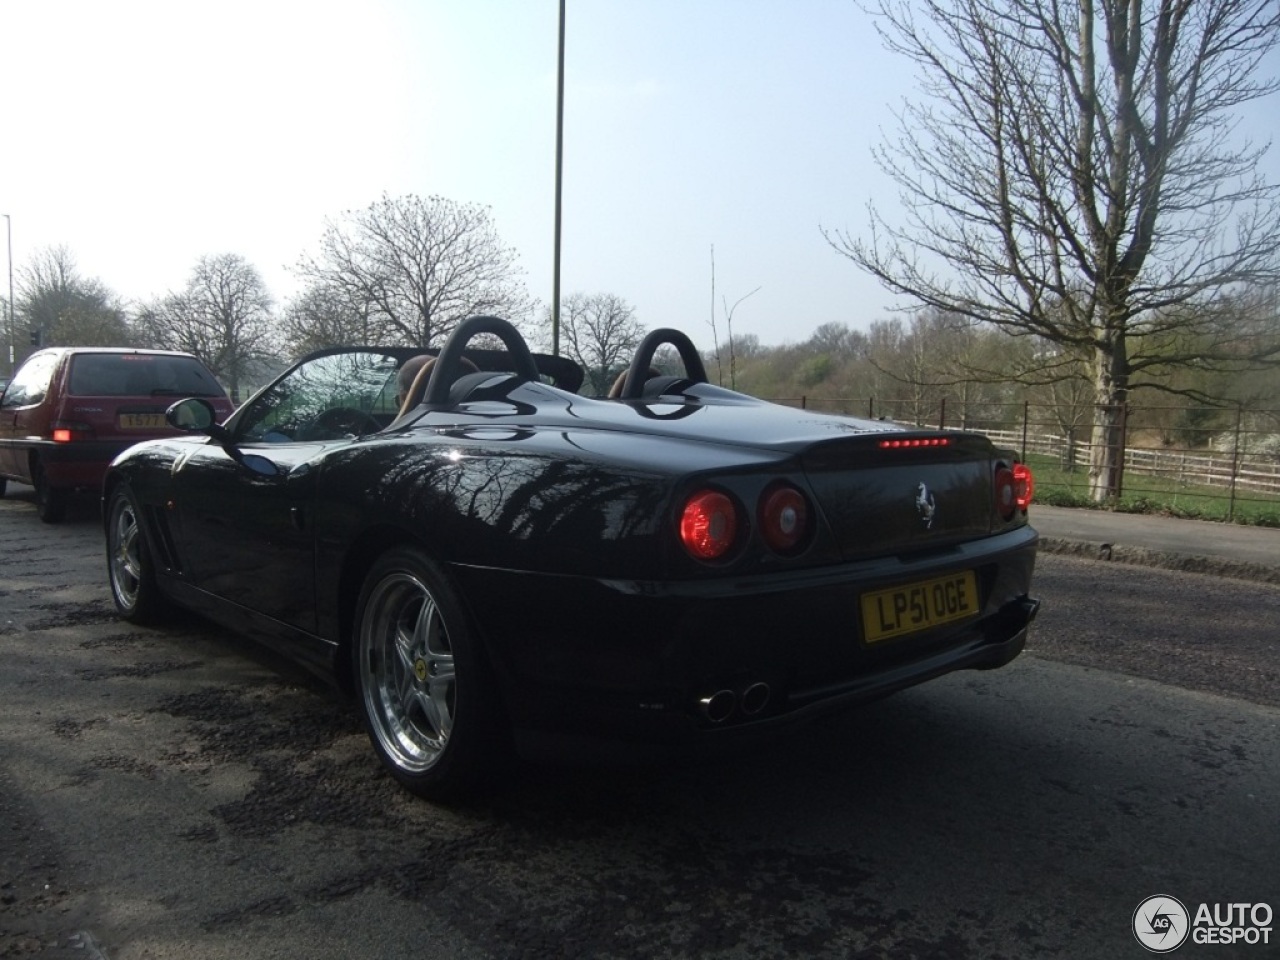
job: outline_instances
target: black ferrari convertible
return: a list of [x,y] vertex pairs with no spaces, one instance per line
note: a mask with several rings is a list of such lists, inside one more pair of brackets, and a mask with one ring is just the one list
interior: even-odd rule
[[[1029,594],[1037,537],[1026,521],[1032,479],[1025,466],[978,434],[913,429],[775,405],[711,384],[692,342],[674,329],[645,338],[614,397],[581,397],[582,371],[567,359],[533,354],[513,326],[495,317],[464,321],[439,352],[398,348],[332,348],[304,358],[218,425],[208,402],[194,397],[172,405],[166,417],[187,435],[135,445],[113,463],[104,485],[108,572],[115,605],[129,621],[153,622],[175,603],[254,636],[337,682],[357,699],[374,746],[394,778],[417,794],[444,799],[476,788],[501,765],[516,732],[664,742],[733,737],[885,694],[958,669],[1000,667],[1020,653],[1038,604]],[[434,355],[407,387],[396,375],[423,352]],[[677,373],[665,376],[654,367],[659,351],[680,356]]]

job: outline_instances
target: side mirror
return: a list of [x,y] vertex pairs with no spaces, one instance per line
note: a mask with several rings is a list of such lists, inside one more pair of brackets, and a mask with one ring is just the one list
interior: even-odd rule
[[212,405],[205,399],[196,397],[180,400],[169,407],[165,414],[166,421],[174,428],[187,433],[198,433],[208,436],[220,444],[236,463],[255,474],[267,477],[280,476],[281,472],[275,463],[266,457],[255,454],[244,454],[232,443],[228,431],[216,422],[217,414]]
[[189,398],[174,403],[166,410],[165,417],[170,426],[185,432],[196,432],[205,433],[216,421],[216,414],[211,404],[202,398]]
[[202,398],[196,397],[181,400],[173,404],[166,410],[165,417],[167,423],[174,428],[187,433],[198,433],[206,435],[220,442],[224,442],[228,438],[225,430],[218,424],[216,411],[208,401]]

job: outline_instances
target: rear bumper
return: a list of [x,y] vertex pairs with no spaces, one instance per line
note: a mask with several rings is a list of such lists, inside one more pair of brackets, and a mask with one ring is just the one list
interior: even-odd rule
[[713,756],[728,751],[755,749],[762,738],[784,735],[819,717],[849,710],[935,678],[964,669],[993,669],[1011,662],[1023,649],[1040,601],[1029,599],[1010,610],[1011,616],[1028,618],[1025,625],[1004,641],[979,641],[974,647],[951,656],[945,655],[862,676],[841,687],[822,689],[785,712],[773,712],[749,722],[738,722],[731,718],[718,725],[679,723],[598,723],[589,725],[545,724],[517,728],[519,748],[533,756],[560,758],[569,756],[601,763],[657,762],[673,755]]
[[792,692],[793,714],[799,716],[877,698],[960,669],[994,669],[1005,665],[1017,657],[1024,649],[1030,626],[1040,607],[1040,600],[1024,596],[1009,602],[994,615],[975,626],[964,640],[946,645],[938,653],[886,666],[832,686]]
[[[1019,655],[1040,603],[1028,596],[1037,535],[1026,527],[928,555],[876,559],[780,576],[699,583],[625,583],[467,567],[454,569],[503,682],[505,699],[517,726],[536,731],[594,733],[612,738],[669,742],[692,739],[714,740],[781,725],[883,696],[959,669],[995,669]],[[862,593],[964,570],[976,572],[983,602],[977,618],[886,643],[866,644],[860,636],[859,603]]]

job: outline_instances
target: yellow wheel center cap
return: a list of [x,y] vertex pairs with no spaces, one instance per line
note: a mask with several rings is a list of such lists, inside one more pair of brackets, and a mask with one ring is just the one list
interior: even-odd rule
[[428,673],[428,668],[424,659],[418,657],[414,664],[414,671],[417,678],[420,682],[426,680]]

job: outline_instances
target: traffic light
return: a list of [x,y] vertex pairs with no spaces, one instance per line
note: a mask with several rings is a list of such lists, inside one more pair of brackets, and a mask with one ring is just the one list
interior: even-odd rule
[[42,333],[40,329],[34,328],[30,328],[30,344],[34,347],[40,347],[42,343]]

